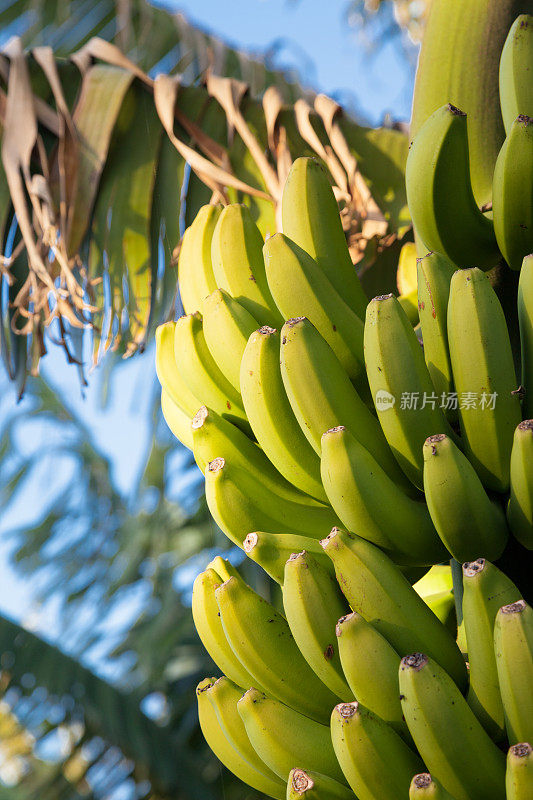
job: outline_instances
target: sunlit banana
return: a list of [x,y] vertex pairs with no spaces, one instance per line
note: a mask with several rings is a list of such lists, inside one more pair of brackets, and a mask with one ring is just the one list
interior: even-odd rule
[[323,485],[333,508],[347,529],[378,545],[400,563],[417,564],[430,564],[447,558],[446,548],[441,543],[430,518],[426,504],[407,497],[382,469],[370,453],[342,426],[328,430],[322,437],[322,451],[321,468]]
[[333,562],[339,583],[352,609],[360,614],[381,633],[400,655],[423,646],[431,651],[431,655],[450,674],[460,687],[465,687],[466,673],[464,661],[452,635],[442,624],[419,596],[389,557],[376,546],[357,536],[335,528],[331,533],[322,543],[325,551]]
[[230,577],[234,576],[238,578],[241,577],[236,567],[227,559],[225,559],[220,556],[216,556],[206,565],[206,571],[210,569],[216,572],[220,579],[220,584]]
[[457,410],[453,408],[453,381],[447,334],[447,310],[451,278],[456,268],[445,256],[434,253],[429,253],[417,261],[419,315],[423,341],[423,351],[426,364],[439,402],[447,417],[454,420],[457,416]]
[[234,683],[244,688],[253,684],[254,680],[251,675],[235,655],[226,638],[222,625],[215,595],[215,591],[223,582],[218,574],[212,569],[208,568],[197,576],[193,585],[192,600],[192,611],[195,627],[205,648],[215,663]]
[[320,267],[339,294],[357,315],[363,320],[367,301],[350,256],[337,205],[329,179],[321,163],[315,159],[302,157],[295,160],[290,170],[284,187],[282,199],[282,218],[283,232],[315,259]]
[[510,466],[510,495],[507,510],[507,521],[512,532],[518,541],[529,550],[533,550],[533,420],[525,420],[518,425],[515,431]]
[[287,786],[286,800],[299,800],[299,798],[304,798],[304,800],[353,800],[353,794],[347,787],[331,778],[316,772],[297,768],[291,770],[288,777]]
[[494,229],[498,245],[506,261],[513,270],[520,270],[523,258],[533,250],[533,118],[521,112],[512,125],[499,154],[494,171],[492,200]]
[[430,773],[419,773],[413,777],[409,790],[409,800],[454,800],[454,798],[439,784],[434,780]]
[[202,403],[192,392],[176,362],[174,346],[176,323],[171,321],[156,327],[156,347],[155,362],[157,377],[165,393],[179,409],[191,419]]
[[431,518],[440,537],[453,557],[460,562],[474,560],[477,554],[482,553],[489,559],[495,560],[502,554],[508,538],[508,532],[505,516],[500,506],[489,498],[475,470],[468,459],[447,435],[439,433],[428,438],[423,446],[424,468],[424,491]]
[[285,320],[299,316],[306,316],[332,349],[355,386],[363,391],[367,383],[363,352],[363,322],[345,302],[342,295],[335,289],[315,260],[302,248],[282,233],[278,233],[266,240],[263,251],[268,284],[275,301]]
[[408,205],[415,229],[427,249],[442,254],[459,267],[472,267],[477,266],[488,269],[494,266],[500,259],[492,222],[480,210],[474,197],[470,176],[469,150],[466,114],[449,103],[432,113],[417,132],[410,148],[406,168],[406,184]]
[[320,462],[315,452],[300,428],[287,397],[280,371],[280,336],[276,330],[264,325],[249,337],[241,362],[240,382],[244,406],[251,426],[258,441],[268,458],[285,478],[301,490],[318,499],[327,502],[320,476]]
[[458,270],[451,280],[447,322],[450,352],[454,382],[459,400],[459,415],[466,454],[486,487],[503,493],[509,486],[509,465],[514,431],[521,418],[519,397],[515,392],[517,387],[511,348],[505,315],[487,276],[478,269]]
[[454,436],[440,406],[441,401],[434,389],[421,347],[411,325],[393,294],[373,298],[367,309],[364,340],[368,378],[378,417],[390,447],[402,469],[412,482],[421,489],[423,466],[422,446],[427,436],[437,432],[444,432]]
[[284,580],[285,564],[293,553],[299,553],[304,550],[313,555],[314,559],[320,562],[321,566],[331,574],[334,575],[333,565],[324,553],[319,541],[310,537],[288,533],[272,533],[261,531],[256,531],[248,534],[243,542],[242,546],[247,555],[267,572],[278,584],[283,585]]
[[449,565],[434,565],[423,577],[413,584],[414,589],[443,624],[455,635],[457,628],[457,622],[451,570]]
[[531,78],[531,66],[533,59],[533,17],[528,14],[520,14],[515,20],[508,33],[501,55],[499,66],[500,103],[502,115],[507,135],[510,131],[513,123],[519,114],[533,115],[533,88]]
[[523,405],[523,410],[525,418],[533,418],[533,255],[529,255],[524,259],[520,275],[517,300],[521,347],[521,382],[525,395]]
[[346,679],[355,698],[386,722],[404,738],[409,736],[403,716],[399,697],[398,676],[400,657],[396,651],[375,627],[355,611],[337,620],[336,632],[340,659]]
[[186,231],[182,241],[178,262],[178,282],[182,304],[186,314],[191,314],[197,311],[201,311],[204,298],[216,289],[217,285],[213,271],[211,259],[211,243],[215,227],[221,211],[221,207],[213,205],[204,205],[199,210],[192,224]]
[[300,651],[315,673],[330,690],[340,699],[351,699],[353,695],[345,679],[341,665],[335,632],[337,620],[348,612],[347,603],[339,588],[334,576],[317,561],[312,554],[306,551],[291,554],[285,565],[283,587],[282,591],[284,612],[293,636]]
[[404,716],[419,753],[430,772],[456,800],[501,800],[504,792],[505,768],[503,755],[484,730],[454,682],[438,664],[420,652],[402,659],[399,674],[400,695]]
[[494,623],[499,607],[519,600],[519,591],[510,579],[495,566],[483,558],[463,564],[463,600],[462,605],[465,633],[467,641],[470,679],[467,697],[468,703],[485,729],[497,743],[503,739],[505,731],[504,714],[499,685],[494,648]]
[[331,737],[337,758],[352,789],[360,800],[397,800],[402,797],[406,797],[413,773],[420,771],[422,764],[421,760],[389,725],[358,702],[337,704],[331,715]]
[[501,607],[496,616],[494,631],[494,644],[498,676],[508,738],[511,745],[523,742],[533,742],[533,610],[522,598],[516,602]]
[[255,680],[250,685],[259,685],[269,694],[299,710],[303,714],[319,721],[327,720],[331,708],[336,698],[317,677],[301,654],[294,640],[287,622],[272,606],[244,583],[233,577],[217,588],[215,593],[225,634],[234,652]]
[[263,771],[258,769],[243,757],[233,746],[227,738],[219,722],[213,706],[208,697],[209,691],[215,680],[216,679],[205,679],[199,683],[196,689],[200,727],[209,747],[221,762],[242,781],[270,797],[277,798],[283,800],[286,792],[285,785],[281,782],[269,777]]
[[511,746],[508,751],[507,760],[506,783],[506,800],[529,800],[533,795],[533,747],[528,743],[524,742]]
[[205,298],[203,305],[203,329],[206,342],[212,356],[222,373],[236,390],[240,394],[240,366],[243,353],[249,337],[258,326],[257,321],[242,305],[222,289],[218,289]]
[[261,325],[282,324],[282,318],[272,298],[266,278],[262,252],[263,238],[247,207],[239,204],[232,204],[225,207],[220,216],[213,234],[211,254],[216,286],[226,291],[243,306]]
[[262,760],[280,777],[286,782],[295,762],[300,763],[302,769],[310,769],[312,765],[319,772],[344,783],[344,777],[336,760],[332,745],[328,726],[315,721],[304,715],[298,710],[266,696],[254,688],[250,688],[238,702],[238,711],[243,721],[249,738],[254,748]]
[[175,326],[174,349],[177,367],[189,387],[191,393],[219,414],[248,432],[250,428],[246,418],[240,395],[224,376],[214,360],[207,346],[203,331],[202,318],[199,312],[179,318]]
[[317,454],[321,454],[321,437],[326,430],[339,425],[345,425],[357,440],[372,453],[375,459],[391,478],[403,486],[407,483],[388,446],[379,423],[360,398],[332,350],[310,322],[303,317],[287,321],[281,332],[281,373],[290,404],[303,432]]
[[191,423],[191,417],[184,412],[173,400],[169,394],[162,388],[161,397],[161,409],[166,422],[169,428],[177,439],[188,448],[192,450],[193,446]]

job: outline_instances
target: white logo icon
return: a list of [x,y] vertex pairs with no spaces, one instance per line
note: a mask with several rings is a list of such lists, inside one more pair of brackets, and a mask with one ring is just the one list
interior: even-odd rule
[[377,410],[381,411],[385,411],[393,407],[395,403],[396,399],[393,395],[385,390],[377,390],[375,398],[375,405]]

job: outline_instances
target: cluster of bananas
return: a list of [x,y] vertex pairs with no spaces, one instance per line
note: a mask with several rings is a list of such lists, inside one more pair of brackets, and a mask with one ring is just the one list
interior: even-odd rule
[[[200,638],[224,677],[204,679],[197,688],[200,725],[216,757],[247,784],[271,797],[376,800],[429,797],[462,800],[532,800],[533,791],[533,613],[517,586],[494,562],[512,549],[525,561],[533,547],[533,421],[521,416],[533,416],[533,257],[524,258],[515,305],[522,345],[521,389],[518,385],[505,313],[486,273],[443,245],[416,262],[418,315],[408,318],[408,304],[389,294],[367,301],[351,261],[329,177],[317,161],[301,157],[290,170],[282,197],[282,231],[264,240],[245,205],[204,206],[184,236],[178,266],[179,289],[186,315],[157,329],[156,363],[165,418],[178,439],[191,449],[205,477],[206,499],[217,526],[281,587],[282,611],[257,594],[228,562],[218,556],[194,581],[193,616]],[[462,137],[451,136],[452,152],[467,155],[453,170],[469,169],[464,125]],[[434,173],[431,198],[437,203],[446,172],[441,163]],[[421,143],[429,138],[426,125],[410,150],[409,172]],[[451,118],[450,132],[462,116],[444,109],[431,119]],[[487,266],[481,239],[471,262]],[[447,202],[461,209],[461,191]],[[457,219],[456,242],[467,220]]]

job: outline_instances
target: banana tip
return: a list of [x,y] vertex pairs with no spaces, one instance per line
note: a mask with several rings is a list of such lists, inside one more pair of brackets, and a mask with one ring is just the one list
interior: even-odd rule
[[481,572],[482,572],[485,567],[486,561],[484,558],[479,558],[474,561],[470,562],[466,562],[462,565],[463,575],[466,577],[472,577]]
[[510,747],[509,752],[512,756],[519,758],[526,758],[530,756],[533,752],[533,747],[527,742],[521,742],[523,743],[518,743]]
[[418,671],[427,665],[428,661],[428,657],[424,654],[420,653],[415,653],[410,655],[403,657],[401,661],[401,669],[412,669]]
[[359,707],[359,703],[356,701],[348,703],[342,703],[335,706],[335,710],[341,718],[345,719],[349,719],[358,713]]
[[525,610],[526,606],[525,600],[521,599],[513,603],[505,605],[500,608],[500,612],[503,614],[512,614],[521,613]]
[[191,427],[195,430],[201,428],[208,417],[209,413],[207,408],[205,405],[200,407],[192,419],[191,423]]
[[292,787],[297,794],[303,794],[309,790],[313,789],[315,785],[311,777],[302,769],[294,769],[292,772]]
[[249,533],[246,537],[243,542],[243,548],[245,552],[249,553],[254,549],[258,542],[258,537],[257,533]]
[[419,788],[426,788],[430,786],[433,782],[432,778],[430,773],[420,773],[415,775],[412,781],[412,786]]

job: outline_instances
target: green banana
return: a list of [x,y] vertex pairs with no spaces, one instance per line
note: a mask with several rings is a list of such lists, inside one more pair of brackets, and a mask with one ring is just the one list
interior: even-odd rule
[[249,738],[259,757],[281,778],[286,782],[295,762],[301,764],[301,769],[310,769],[312,765],[319,772],[344,784],[344,777],[336,760],[332,745],[328,726],[310,719],[300,712],[264,695],[255,688],[250,688],[237,703],[238,710]]
[[352,699],[352,694],[344,676],[337,647],[335,628],[337,620],[347,612],[347,603],[339,588],[334,576],[317,561],[312,554],[305,550],[291,555],[285,565],[282,593],[284,612],[294,639],[300,651],[315,673],[338,699]]
[[196,688],[200,726],[205,739],[210,748],[221,762],[242,781],[270,797],[277,798],[283,800],[286,792],[285,787],[281,782],[271,778],[248,761],[234,747],[227,738],[220,724],[213,706],[209,698],[209,693],[216,679],[204,679]]
[[533,682],[533,609],[521,598],[516,602],[501,607],[497,613],[494,629],[494,645],[499,683],[503,705],[507,732],[510,744],[533,741],[533,695],[531,689]]
[[363,392],[367,383],[363,352],[363,322],[345,302],[313,258],[303,249],[282,233],[278,233],[266,240],[263,250],[267,279],[273,297],[285,320],[299,315],[307,317],[332,349],[355,386]]
[[280,371],[280,337],[275,329],[264,326],[250,335],[241,361],[240,382],[243,402],[250,424],[259,443],[271,462],[287,480],[304,492],[320,500],[328,502],[320,478],[320,463],[318,457],[299,427],[287,397]]
[[368,377],[372,395],[380,423],[392,451],[403,471],[417,487],[422,488],[423,459],[422,446],[427,437],[439,430],[454,435],[440,407],[440,401],[435,392],[420,344],[412,327],[397,300],[392,294],[373,298],[367,309],[364,340]]
[[470,677],[467,698],[467,702],[491,738],[497,742],[503,739],[505,731],[504,713],[499,686],[494,647],[494,622],[499,608],[516,600],[519,596],[519,591],[510,579],[496,567],[481,557],[475,561],[463,564],[463,596],[462,609],[468,650],[469,670]]
[[416,592],[389,557],[376,546],[359,537],[334,528],[330,534],[322,543],[324,550],[333,562],[339,584],[351,607],[375,627],[400,655],[423,646],[431,650],[431,655],[453,678],[462,689],[466,684],[466,668],[461,654],[452,635],[441,623]]
[[191,419],[202,403],[191,391],[186,381],[179,370],[176,362],[174,346],[176,323],[171,321],[156,327],[156,346],[155,363],[157,376],[164,392],[182,412]]
[[403,719],[398,686],[398,673],[400,657],[396,651],[374,626],[355,611],[338,620],[336,631],[341,664],[353,696],[367,708],[386,722],[403,738],[409,738],[407,727]]
[[240,368],[242,356],[249,337],[258,326],[257,321],[242,305],[222,289],[217,289],[204,299],[203,308],[203,330],[207,346],[213,358],[224,376],[240,394]]
[[303,432],[317,454],[321,455],[321,437],[326,430],[339,425],[345,425],[364,447],[368,449],[380,465],[391,478],[402,486],[407,484],[388,446],[379,423],[360,398],[332,350],[310,322],[303,317],[287,321],[281,332],[281,373],[290,404]]
[[192,613],[195,626],[203,645],[217,666],[236,684],[244,688],[253,684],[254,680],[250,674],[235,655],[226,638],[219,615],[215,594],[215,591],[223,582],[217,573],[212,568],[208,568],[196,577],[193,585],[192,600]]
[[223,675],[205,691],[214,709],[221,728],[230,743],[241,757],[269,780],[277,796],[284,798],[285,787],[277,775],[270,770],[258,756],[251,744],[240,716],[237,709],[237,704],[243,694],[242,689]]
[[301,654],[293,638],[287,620],[275,610],[273,606],[262,598],[242,581],[232,577],[215,590],[215,594],[224,631],[234,653],[254,678],[251,685],[258,685],[270,695],[298,710],[305,715],[319,721],[327,720],[331,708],[335,701],[333,693],[319,680]]
[[529,800],[533,795],[533,747],[528,743],[519,743],[510,747],[507,756],[506,787],[506,800]]
[[303,797],[306,800],[354,800],[353,793],[342,784],[329,777],[310,770],[305,771],[301,769],[292,769],[288,778],[287,785],[286,800],[298,800]]
[[523,261],[519,281],[517,301],[521,346],[521,381],[524,394],[523,411],[526,419],[533,418],[533,255],[528,255]]
[[331,737],[335,753],[350,786],[360,800],[397,800],[401,797],[406,797],[413,772],[418,772],[422,767],[421,760],[389,725],[358,702],[338,704],[333,710],[331,717]]
[[406,169],[407,201],[415,230],[427,249],[442,254],[459,267],[481,267],[489,270],[498,263],[500,257],[492,221],[482,213],[475,200],[470,175],[469,147],[466,114],[449,103],[434,111],[416,133],[408,154]]
[[515,431],[510,464],[510,495],[507,510],[507,521],[514,536],[526,549],[533,550],[533,420],[525,420],[518,425]]
[[339,294],[360,319],[364,319],[367,299],[352,262],[343,230],[338,208],[329,179],[322,164],[316,159],[302,157],[295,160],[288,174],[283,191],[282,200],[282,226],[283,232],[315,259],[321,269]]
[[298,553],[304,550],[312,554],[314,559],[318,561],[324,569],[334,576],[334,570],[331,562],[325,555],[319,541],[309,537],[296,534],[284,533],[272,533],[260,531],[248,533],[242,545],[243,549],[249,557],[263,568],[278,584],[283,585],[284,579],[285,564],[293,553]]
[[266,278],[262,252],[263,238],[247,207],[239,204],[232,204],[225,207],[220,215],[213,234],[211,254],[216,286],[226,291],[246,309],[261,325],[282,324],[282,319],[269,290]]
[[325,432],[322,437],[322,456],[321,463],[322,481],[330,502],[345,527],[384,549],[394,559],[401,563],[414,564],[431,564],[447,558],[447,553],[436,532],[428,512],[426,504],[407,497],[401,490],[386,474],[368,451],[342,425]]
[[193,444],[191,424],[191,418],[177,405],[166,391],[162,388],[161,397],[161,408],[163,416],[169,428],[177,439],[188,448],[192,450]]
[[199,210],[192,224],[186,231],[182,241],[178,262],[178,281],[183,308],[186,314],[202,311],[203,299],[217,288],[211,261],[211,244],[213,233],[222,209],[221,206],[209,205],[204,205]]
[[250,432],[240,395],[223,375],[208,349],[204,335],[201,315],[197,312],[183,317],[176,322],[174,344],[175,359],[179,369],[192,394],[229,421],[233,422],[246,432]]
[[513,23],[506,38],[500,58],[499,71],[500,107],[506,132],[508,136],[515,118],[522,113],[533,117],[533,91],[530,71],[533,58],[533,17],[528,14],[520,14]]
[[418,290],[418,304],[423,343],[423,353],[433,386],[447,417],[454,421],[457,417],[457,409],[453,407],[453,381],[447,334],[447,310],[451,279],[456,267],[443,256],[436,253],[430,253],[417,260]]
[[498,246],[509,266],[515,270],[520,270],[523,258],[533,249],[533,119],[522,112],[513,123],[498,156],[494,172],[492,205],[494,229]]
[[400,695],[404,716],[419,753],[430,772],[456,800],[501,800],[504,791],[505,771],[503,755],[484,730],[450,676],[434,661],[419,652],[402,658],[399,674]]
[[289,533],[319,539],[329,527],[332,521],[337,519],[331,509],[325,506],[313,507],[294,502],[278,496],[245,470],[235,467],[223,458],[219,457],[208,463],[205,473],[205,487],[207,504],[216,523],[235,544],[242,548],[243,540],[249,533],[262,530],[272,533]]
[[472,560],[481,552],[489,559],[494,560],[501,556],[508,538],[508,531],[504,514],[500,506],[489,498],[475,470],[467,458],[446,434],[436,434],[428,438],[423,446],[424,469],[424,488],[427,505],[431,518],[440,537],[453,557],[460,562]]
[[458,270],[451,281],[447,321],[449,345],[455,388],[461,401],[459,405],[459,415],[466,454],[486,487],[501,492],[507,491],[509,486],[509,465],[514,431],[521,418],[519,397],[516,393],[516,379],[511,348],[505,315],[487,276],[478,269]]
[[440,784],[435,781],[429,773],[420,773],[413,777],[409,790],[409,800],[455,800]]

